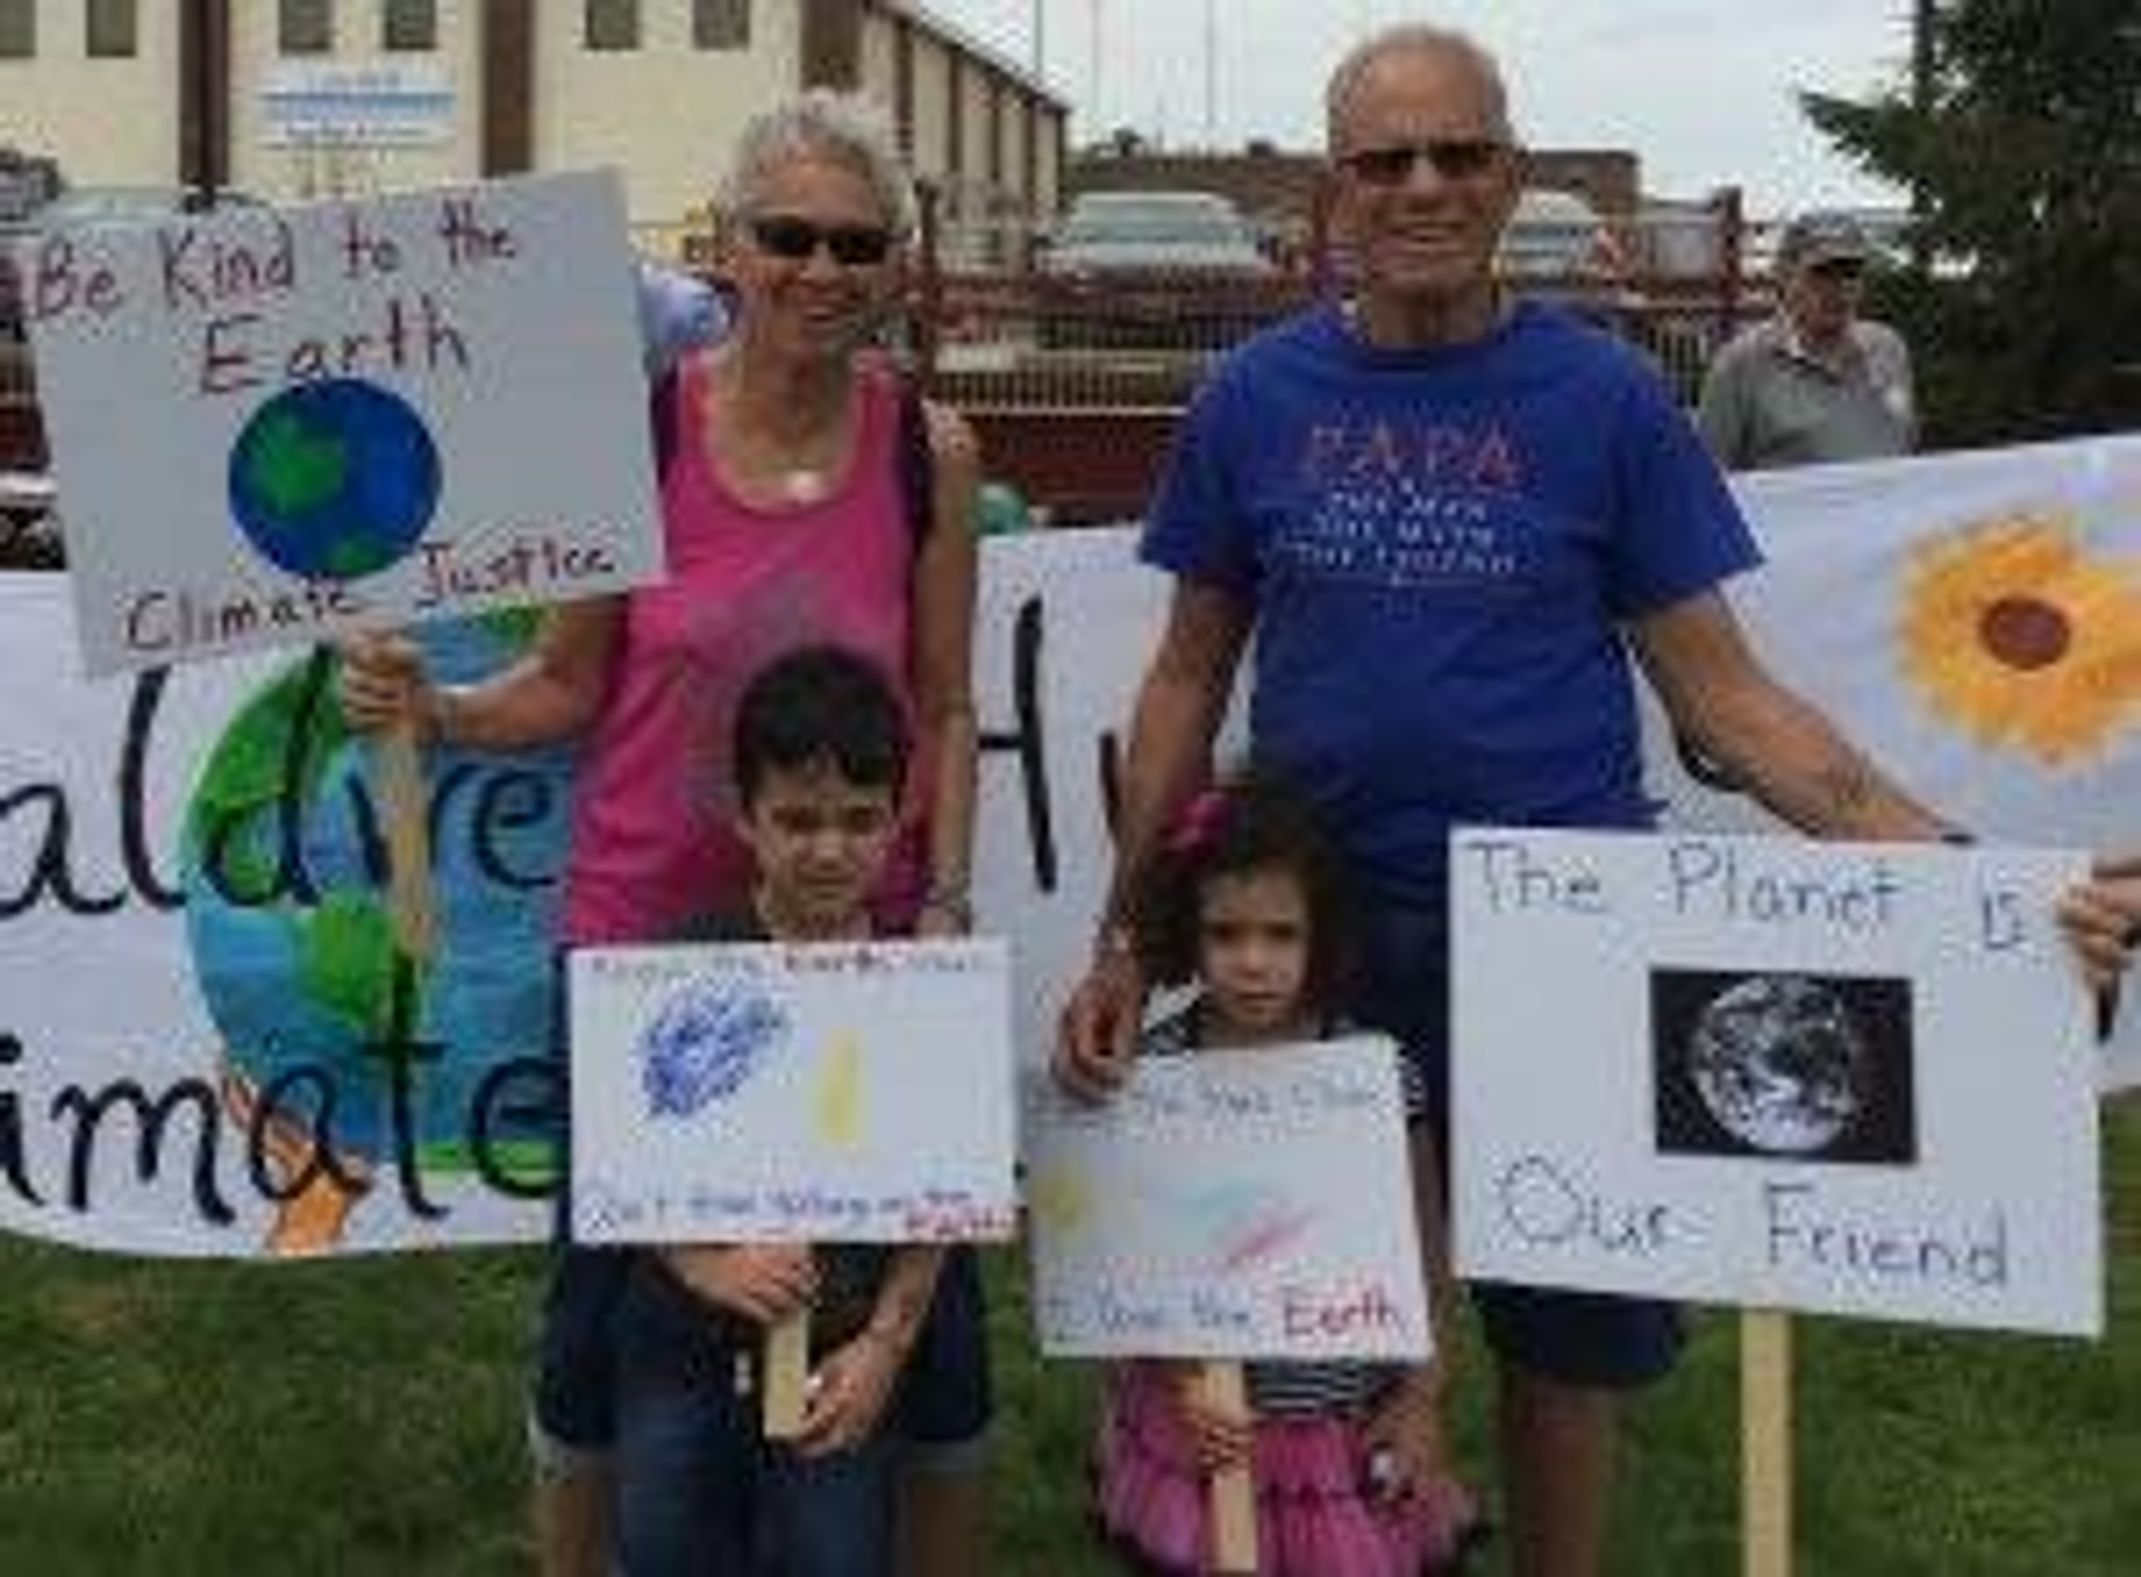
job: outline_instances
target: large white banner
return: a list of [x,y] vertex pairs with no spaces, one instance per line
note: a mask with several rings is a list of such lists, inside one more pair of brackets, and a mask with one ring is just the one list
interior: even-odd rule
[[588,596],[656,579],[662,571],[637,328],[621,286],[632,270],[620,187],[612,174],[579,173],[284,210],[242,206],[145,225],[65,228],[23,244],[16,259],[65,520],[82,649],[93,674],[154,667],[380,626]]
[[[540,1237],[557,1179],[542,1132],[556,1114],[547,952],[570,786],[564,758],[439,754],[429,762],[446,938],[435,969],[397,976],[377,887],[385,855],[367,777],[334,712],[326,659],[287,654],[83,682],[63,577],[0,575],[0,1227],[123,1250],[209,1255]],[[2141,441],[2126,439],[1764,478],[1744,489],[1772,562],[1733,591],[1776,666],[1925,798],[1996,841],[2098,848],[2141,847],[2141,691],[2129,663],[2141,644]],[[1109,860],[1106,784],[1137,679],[1158,630],[1167,582],[1137,566],[1128,530],[993,538],[986,546],[976,664],[983,740],[976,889],[982,928],[1011,942],[1017,1051],[1028,1065],[1045,1057],[1056,1004],[1085,958]],[[470,676],[514,651],[527,619],[500,614],[426,632],[449,676]],[[1653,781],[1682,814],[1743,816],[1738,802],[1699,790],[1659,739]],[[2127,1083],[2141,1079],[2141,990],[2130,990],[2111,1067]]]
[[2097,1335],[2104,1317],[2096,1097],[2089,1017],[2050,911],[2054,896],[2085,867],[2081,856],[2037,850],[1849,844],[1691,833],[1641,835],[1477,827],[1453,838],[1452,1172],[1455,1257],[1463,1274],[1526,1283],[1967,1326]]

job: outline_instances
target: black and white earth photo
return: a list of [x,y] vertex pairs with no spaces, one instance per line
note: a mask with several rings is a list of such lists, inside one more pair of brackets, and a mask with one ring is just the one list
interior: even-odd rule
[[1904,979],[1787,972],[1735,972],[1659,969],[1651,977],[1652,1039],[1658,1152],[1670,1154],[1761,1155],[1805,1161],[1905,1164],[1917,1158],[1909,981]]

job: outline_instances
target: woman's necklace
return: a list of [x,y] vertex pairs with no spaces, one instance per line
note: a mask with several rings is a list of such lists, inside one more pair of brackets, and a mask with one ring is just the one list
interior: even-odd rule
[[851,418],[846,407],[836,408],[829,421],[800,441],[781,438],[750,423],[736,420],[741,400],[733,376],[723,394],[732,437],[729,458],[742,478],[763,488],[784,506],[809,506],[830,497]]

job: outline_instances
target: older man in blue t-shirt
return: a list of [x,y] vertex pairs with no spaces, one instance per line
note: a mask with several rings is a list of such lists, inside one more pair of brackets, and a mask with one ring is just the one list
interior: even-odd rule
[[[1556,309],[1512,302],[1495,285],[1491,261],[1520,189],[1520,163],[1495,62],[1460,34],[1408,25],[1369,39],[1335,73],[1326,96],[1336,228],[1358,263],[1353,292],[1261,334],[1225,360],[1195,402],[1147,526],[1143,556],[1177,578],[1167,624],[1138,696],[1123,780],[1118,872],[1093,964],[1067,1006],[1056,1071],[1072,1089],[1098,1097],[1124,1077],[1144,992],[1122,898],[1174,809],[1209,774],[1211,745],[1252,632],[1251,744],[1257,761],[1289,770],[1319,800],[1371,899],[1358,1017],[1393,1033],[1446,1090],[1445,834],[1460,820],[1624,828],[1647,826],[1630,655],[1639,661],[1680,729],[1785,820],[1819,835],[1920,840],[1944,835],[1942,821],[1886,780],[1815,709],[1771,680],[1743,640],[1721,583],[1759,561],[1747,527],[1691,427],[1639,357]],[[1517,1572],[1595,1573],[1604,1541],[1617,1393],[1669,1369],[1680,1342],[1675,1311],[1654,1301],[1510,1287],[1474,1287],[1501,1379],[1503,1456]],[[1424,1472],[1441,1451],[1429,1405],[1406,1452]],[[2126,956],[2103,918],[2093,960],[2108,972]]]

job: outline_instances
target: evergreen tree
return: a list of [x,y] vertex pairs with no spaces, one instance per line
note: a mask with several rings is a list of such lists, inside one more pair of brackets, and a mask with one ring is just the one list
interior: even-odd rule
[[1930,269],[1884,282],[1876,302],[1912,340],[1931,437],[1940,443],[1995,443],[2068,434],[2141,428],[2141,0],[1944,0],[1930,11],[1930,77],[1921,107],[1906,82],[1859,102],[1810,93],[1801,99],[1809,117],[1860,165],[1919,194],[1919,235]]

